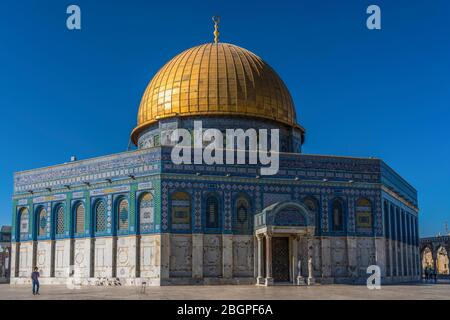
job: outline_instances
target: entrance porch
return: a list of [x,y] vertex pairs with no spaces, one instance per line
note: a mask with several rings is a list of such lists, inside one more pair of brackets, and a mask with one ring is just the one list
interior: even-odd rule
[[[312,261],[314,255],[312,242],[315,230],[313,218],[309,214],[308,209],[301,204],[293,202],[277,203],[266,208],[259,214],[255,216],[255,234],[257,246],[257,253],[256,257],[257,265],[257,285],[263,285],[267,286],[276,284],[309,285],[314,283]],[[307,243],[307,250],[302,254],[299,248],[300,241]]]

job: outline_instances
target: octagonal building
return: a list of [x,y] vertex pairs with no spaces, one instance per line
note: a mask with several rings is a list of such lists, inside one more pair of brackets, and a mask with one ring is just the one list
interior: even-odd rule
[[[418,280],[420,276],[417,191],[380,159],[313,155],[301,154],[306,130],[298,123],[293,100],[284,82],[270,66],[254,53],[232,44],[216,42],[197,46],[182,52],[167,63],[153,78],[145,91],[139,108],[137,125],[130,136],[137,150],[34,170],[17,172],[14,178],[11,285],[28,284],[33,267],[40,269],[42,284],[66,284],[68,280],[85,286],[118,282],[125,285],[228,284],[249,284],[270,285],[280,283],[304,284],[323,283],[365,283],[368,277],[367,268],[372,265],[379,266],[383,283]],[[280,166],[277,175],[261,176],[259,165],[195,164],[174,164],[171,159],[172,143],[168,137],[175,129],[183,128],[193,132],[195,121],[201,121],[204,129],[279,129]]]

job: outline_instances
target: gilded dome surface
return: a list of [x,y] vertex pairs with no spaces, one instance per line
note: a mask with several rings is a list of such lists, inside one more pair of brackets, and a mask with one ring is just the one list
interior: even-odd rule
[[145,128],[161,119],[171,117],[196,116],[241,116],[267,119],[272,120],[300,128],[297,123],[295,110],[291,95],[282,80],[272,68],[259,57],[246,49],[227,43],[211,43],[197,46],[189,49],[176,56],[157,72],[145,91],[138,111],[138,125],[132,133],[132,140],[135,144],[139,135]]

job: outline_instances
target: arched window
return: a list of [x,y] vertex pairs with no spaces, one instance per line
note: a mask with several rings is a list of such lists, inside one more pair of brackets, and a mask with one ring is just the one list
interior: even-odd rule
[[434,269],[434,263],[432,251],[429,247],[425,247],[423,251],[422,252],[422,267],[424,271],[428,269]]
[[359,232],[371,232],[372,230],[372,207],[371,202],[367,199],[364,198],[362,199],[357,200],[356,205],[356,231]]
[[176,230],[191,230],[191,203],[189,194],[182,192],[174,192],[171,197],[172,215],[171,214],[172,222],[172,228]]
[[207,196],[206,205],[206,227],[209,228],[219,228],[220,224],[219,211],[219,202],[216,196],[212,195]]
[[436,270],[438,274],[449,275],[450,271],[449,270],[449,259],[447,250],[443,247],[441,246],[437,251],[437,256],[436,254],[437,259],[436,263],[437,269],[438,270]]
[[315,220],[316,230],[317,233],[320,232],[320,225],[319,206],[318,202],[315,198],[311,197],[306,197],[303,201],[304,204],[312,214],[313,215]]
[[38,236],[45,236],[47,231],[47,211],[43,208],[41,207],[38,211],[38,216],[37,214],[38,220],[37,219],[38,228]]
[[85,208],[83,203],[79,203],[76,207],[75,212],[75,234],[83,234],[84,232],[85,212]]
[[244,232],[249,230],[250,226],[249,220],[250,210],[250,204],[248,200],[245,196],[241,196],[237,198],[236,203],[235,209],[236,211],[236,228],[238,231],[242,231]]
[[117,209],[117,213],[118,229],[120,231],[127,231],[128,229],[128,224],[129,208],[128,210],[129,205],[128,200],[122,198],[119,202]]
[[140,232],[146,232],[150,231],[154,223],[154,204],[153,197],[151,193],[145,193],[140,197],[139,206],[139,214],[140,228]]
[[29,212],[27,208],[21,208],[19,212],[19,219],[20,223],[19,230],[19,240],[26,239],[27,236],[29,231]]
[[96,225],[95,223],[96,228],[96,232],[105,232],[106,230],[106,209],[104,201],[98,201],[95,207],[95,213]]
[[343,204],[342,200],[338,199],[337,199],[333,201],[332,206],[332,217],[331,215],[332,221],[331,220],[332,225],[332,231],[344,231],[344,211]]
[[65,230],[64,221],[64,217],[65,211],[63,206],[61,205],[57,207],[56,214],[56,235],[63,235]]

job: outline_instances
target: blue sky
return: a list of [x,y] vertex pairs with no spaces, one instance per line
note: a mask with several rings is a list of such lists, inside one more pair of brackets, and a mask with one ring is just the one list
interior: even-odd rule
[[[381,157],[419,190],[421,235],[433,235],[444,230],[444,223],[450,220],[450,29],[449,23],[450,3],[446,0],[345,1],[321,0],[236,1],[232,0],[148,1],[139,0],[121,1],[1,0],[0,7],[0,140],[1,144],[0,189],[0,224],[10,224],[13,172],[66,162],[75,154],[81,159],[119,152],[127,149],[129,135],[134,126],[141,95],[154,74],[167,60],[183,50],[198,44],[213,41],[211,15],[221,14],[221,40],[242,46],[258,54],[276,69],[292,93],[300,122],[307,130],[306,153]],[[71,4],[80,5],[82,12],[82,31],[69,31],[66,27],[66,8]],[[382,14],[382,31],[371,31],[366,28],[366,8],[371,4],[380,5]]]

